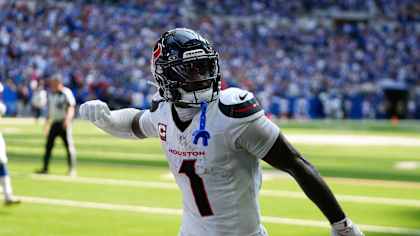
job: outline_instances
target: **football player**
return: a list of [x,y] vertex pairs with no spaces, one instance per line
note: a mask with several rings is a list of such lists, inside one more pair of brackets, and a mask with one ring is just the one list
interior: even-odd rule
[[150,110],[124,109],[111,111],[106,104],[98,100],[90,101],[81,106],[80,115],[108,133],[121,138],[139,138],[158,137],[169,164],[170,169],[183,195],[183,217],[179,236],[233,236],[262,236],[267,234],[261,222],[258,194],[261,184],[260,159],[276,168],[285,171],[294,177],[305,193],[320,209],[332,225],[332,236],[363,236],[362,232],[345,214],[331,191],[318,172],[284,137],[277,126],[268,119],[252,93],[236,88],[220,91],[221,77],[218,54],[209,42],[195,31],[183,28],[178,28],[164,33],[155,45],[151,62],[151,70],[159,88],[159,94],[154,100]]
[[[20,203],[20,200],[17,199],[13,197],[13,193],[11,183],[10,176],[8,175],[7,164],[6,146],[3,137],[1,133],[0,134],[0,185],[2,186],[4,195],[4,199],[5,205],[11,205]],[[6,113],[6,106],[0,100],[0,117]],[[1,83],[0,84],[0,94],[3,90],[3,87]]]

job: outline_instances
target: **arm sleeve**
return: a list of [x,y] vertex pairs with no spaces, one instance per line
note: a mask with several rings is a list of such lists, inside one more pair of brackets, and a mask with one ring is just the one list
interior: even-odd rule
[[145,137],[158,137],[157,125],[155,123],[153,119],[152,114],[150,111],[151,110],[146,110],[141,116],[139,120],[139,127],[141,131]]
[[124,109],[111,111],[109,119],[107,122],[102,119],[92,123],[99,128],[112,135],[121,138],[136,139],[136,136],[132,129],[131,125],[134,118],[136,114],[141,113],[141,111],[133,108],[128,108]]
[[157,132],[156,127],[154,124],[152,116],[149,110],[139,110],[132,108],[126,108],[128,109],[123,109],[111,111],[109,118],[105,120],[101,119],[93,123],[99,128],[114,136],[122,138],[134,139],[138,138],[141,139],[149,137],[157,137]]
[[341,208],[334,195],[315,167],[305,159],[302,156],[286,139],[281,133],[276,140],[276,141],[270,150],[263,159],[267,163],[272,166],[288,173],[293,177],[308,197],[308,198],[312,200],[329,220],[331,224],[339,221],[345,218],[345,214]]
[[261,116],[261,117],[251,122],[243,124],[237,129],[238,133],[238,136],[235,143],[237,147],[244,149],[256,157],[260,159],[264,158],[271,148],[275,142],[280,133],[278,126],[276,125],[265,116]]

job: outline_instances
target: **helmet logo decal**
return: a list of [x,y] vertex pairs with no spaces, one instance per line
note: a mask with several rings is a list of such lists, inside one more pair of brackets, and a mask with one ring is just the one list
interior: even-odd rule
[[183,59],[194,57],[203,56],[201,55],[206,55],[205,51],[202,49],[197,49],[195,50],[187,51],[183,53]]
[[160,43],[159,44],[158,42],[157,47],[153,52],[153,61],[155,61],[161,56],[162,52],[162,47]]

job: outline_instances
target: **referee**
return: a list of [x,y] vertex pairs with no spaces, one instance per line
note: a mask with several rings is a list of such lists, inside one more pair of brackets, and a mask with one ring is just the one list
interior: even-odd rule
[[72,120],[75,113],[75,99],[70,89],[64,87],[61,75],[55,73],[50,80],[51,93],[48,97],[48,114],[45,126],[45,130],[49,128],[42,169],[35,172],[39,174],[48,174],[49,168],[49,164],[52,150],[54,146],[54,141],[58,135],[63,140],[67,153],[67,160],[69,168],[68,174],[71,176],[76,176],[76,171],[75,167],[76,163],[76,159],[75,148],[73,142],[71,128]]

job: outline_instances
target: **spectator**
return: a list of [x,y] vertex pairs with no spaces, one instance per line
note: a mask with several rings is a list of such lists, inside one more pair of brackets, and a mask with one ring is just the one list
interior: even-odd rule
[[[150,104],[147,100],[156,90],[145,81],[153,82],[149,72],[150,53],[153,39],[166,29],[184,25],[196,29],[213,40],[220,49],[222,69],[226,85],[243,87],[254,91],[258,97],[269,98],[263,102],[266,109],[280,109],[276,104],[289,104],[281,110],[272,110],[272,114],[295,116],[296,97],[304,98],[308,104],[306,113],[312,118],[322,117],[321,106],[313,96],[334,91],[342,97],[345,105],[343,117],[364,117],[363,108],[375,107],[374,101],[360,92],[366,84],[376,85],[378,81],[387,78],[394,78],[412,88],[419,77],[420,45],[419,19],[415,12],[420,6],[417,1],[410,0],[372,1],[349,0],[335,1],[328,0],[276,1],[261,0],[257,1],[187,1],[164,0],[139,2],[131,0],[118,4],[85,3],[81,1],[52,2],[48,1],[1,1],[0,24],[0,76],[1,80],[12,79],[11,92],[18,91],[18,98],[5,99],[11,115],[15,114],[16,104],[19,104],[18,115],[25,114],[25,106],[32,95],[31,89],[25,89],[32,80],[39,80],[58,71],[63,74],[65,82],[75,94],[78,103],[95,98],[109,100],[116,107],[126,104],[140,106]],[[325,13],[349,11],[363,13],[372,17],[363,22],[334,24],[334,18],[313,16],[317,10]],[[298,94],[290,95],[289,83],[298,89]],[[374,90],[365,95],[377,96],[380,91]],[[356,91],[351,97],[347,96],[349,88]],[[115,92],[119,95],[117,99],[108,96]],[[264,91],[273,86],[268,94]]]

